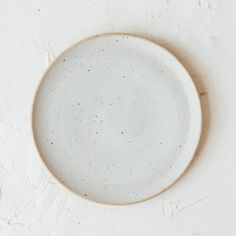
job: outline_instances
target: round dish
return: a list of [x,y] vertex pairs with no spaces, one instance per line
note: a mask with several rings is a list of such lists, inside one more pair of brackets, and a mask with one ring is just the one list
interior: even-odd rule
[[188,166],[196,150],[200,137],[202,120],[200,103],[197,91],[188,73],[177,59],[165,49],[149,40],[134,35],[122,34],[105,34],[91,37],[76,44],[60,55],[49,68],[43,77],[35,97],[32,118],[32,125],[35,142],[40,155],[45,164],[53,175],[62,183],[72,191],[88,199],[101,203],[122,205],[138,202],[148,199],[158,194],[175,182]]

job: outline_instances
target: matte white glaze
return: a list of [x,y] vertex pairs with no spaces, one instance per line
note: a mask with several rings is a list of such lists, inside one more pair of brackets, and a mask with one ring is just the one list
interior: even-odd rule
[[154,43],[139,37],[120,34],[108,34],[91,38],[75,45],[64,53],[54,62],[45,75],[36,95],[33,114],[33,125],[34,135],[37,147],[45,163],[55,177],[67,187],[85,197],[95,201],[111,204],[126,204],[140,201],[151,197],[159,193],[171,185],[184,171],[193,157],[200,137],[201,127],[201,111],[198,95],[190,77],[181,64],[167,51]]

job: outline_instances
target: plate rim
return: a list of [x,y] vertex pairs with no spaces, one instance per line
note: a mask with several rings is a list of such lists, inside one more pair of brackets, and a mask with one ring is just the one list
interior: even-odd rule
[[[202,134],[203,124],[203,115],[201,102],[199,93],[197,88],[190,74],[183,64],[181,60],[171,51],[156,41],[151,39],[147,37],[132,33],[118,32],[107,32],[109,33],[94,34],[96,35],[89,36],[77,41],[64,49],[48,64],[46,68],[42,74],[34,91],[33,97],[33,101],[31,105],[30,120],[31,132],[31,136],[36,153],[41,161],[43,168],[49,173],[50,177],[67,191],[79,197],[92,203],[96,203],[104,205],[113,206],[124,206],[136,204],[145,202],[156,197],[166,191],[182,178],[189,168],[195,157],[199,146]],[[65,184],[54,175],[46,163],[38,148],[36,141],[34,127],[34,111],[36,99],[40,88],[40,86],[48,73],[53,66],[63,54],[76,47],[82,44],[100,37],[108,37],[110,36],[122,36],[134,38],[146,41],[162,49],[168,55],[176,60],[189,78],[189,83],[191,83],[194,92],[196,96],[196,102],[198,103],[199,117],[199,127],[198,134],[196,137],[196,141],[192,156],[187,159],[185,168],[181,169],[179,172],[179,174],[168,186],[157,193],[147,197],[141,199],[136,201],[129,201],[122,203],[113,203],[95,199],[87,197],[80,193],[75,191]]]

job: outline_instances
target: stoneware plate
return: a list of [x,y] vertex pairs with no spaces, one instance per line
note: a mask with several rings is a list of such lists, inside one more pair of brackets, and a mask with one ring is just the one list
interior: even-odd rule
[[35,141],[38,150],[45,164],[55,177],[68,188],[74,192],[88,199],[98,202],[109,204],[128,204],[142,201],[150,198],[158,194],[173,184],[188,166],[198,145],[201,129],[201,111],[198,94],[190,77],[184,68],[176,58],[166,50],[151,41],[137,36],[124,34],[106,34],[92,37],[82,41],[73,46],[59,56],[46,72],[41,82],[35,97],[32,122]]

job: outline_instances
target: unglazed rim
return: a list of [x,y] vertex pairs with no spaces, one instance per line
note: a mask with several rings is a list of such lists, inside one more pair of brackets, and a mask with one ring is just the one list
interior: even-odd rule
[[[65,49],[57,56],[54,59],[49,65],[46,70],[43,74],[37,86],[33,97],[33,101],[31,109],[31,134],[33,139],[34,145],[37,151],[39,158],[43,164],[44,168],[46,169],[56,182],[60,184],[65,190],[70,192],[82,198],[91,202],[105,205],[114,206],[124,206],[131,205],[147,201],[156,197],[164,192],[168,189],[172,187],[185,173],[188,169],[194,158],[200,142],[202,130],[202,111],[200,99],[199,94],[195,85],[190,75],[187,70],[178,58],[171,52],[164,47],[153,40],[147,38],[143,36],[140,36],[136,34],[115,32],[117,33],[109,33],[97,34],[78,41]],[[92,198],[86,197],[80,193],[73,190],[57,178],[51,171],[44,160],[43,156],[41,154],[37,145],[34,133],[35,133],[33,124],[34,116],[33,118],[36,98],[41,84],[45,78],[47,74],[57,60],[65,53],[73,48],[86,42],[100,37],[105,37],[109,36],[124,36],[141,39],[145,41],[149,42],[163,49],[166,53],[177,61],[181,65],[182,69],[186,72],[189,78],[189,83],[191,83],[196,94],[196,102],[198,103],[199,113],[199,127],[197,139],[193,153],[192,157],[188,161],[185,167],[181,170],[179,175],[165,188],[159,192],[155,194],[137,201],[135,201],[124,203],[112,203],[103,201],[99,201]]]

